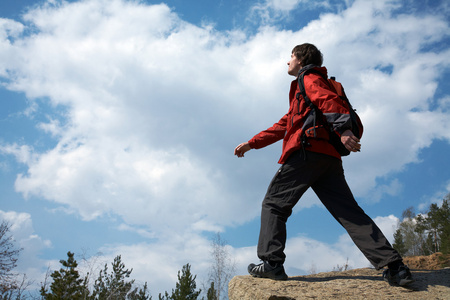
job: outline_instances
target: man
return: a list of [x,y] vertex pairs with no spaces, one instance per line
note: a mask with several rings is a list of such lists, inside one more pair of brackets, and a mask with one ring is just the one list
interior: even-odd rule
[[331,128],[338,133],[344,146],[351,152],[358,152],[361,147],[360,141],[352,132],[349,112],[338,95],[333,92],[328,85],[326,68],[322,66],[322,53],[313,44],[303,44],[294,47],[288,66],[288,74],[297,77],[307,69],[312,67],[323,74],[323,77],[315,72],[304,75],[304,84],[307,96],[322,112],[329,126],[324,127],[319,121],[314,122],[307,116],[311,109],[303,100],[302,96],[297,100],[296,95],[300,92],[297,80],[292,81],[289,96],[290,105],[288,113],[271,127],[257,134],[247,142],[239,144],[234,150],[234,154],[241,158],[248,150],[261,148],[283,139],[282,153],[279,162],[281,166],[272,180],[262,203],[261,224],[257,253],[262,262],[258,265],[250,264],[247,269],[252,276],[280,280],[288,279],[283,266],[285,259],[284,251],[286,240],[286,222],[293,208],[305,191],[311,187],[324,205],[333,216],[347,231],[354,242],[370,262],[378,269],[388,266],[383,274],[384,280],[404,286],[412,281],[411,273],[399,254],[389,243],[375,223],[357,204],[346,182],[343,171],[341,157],[335,148],[328,142],[328,132],[325,128]]

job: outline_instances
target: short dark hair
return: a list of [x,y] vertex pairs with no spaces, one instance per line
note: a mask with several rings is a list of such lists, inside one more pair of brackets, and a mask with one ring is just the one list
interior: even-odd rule
[[323,56],[319,49],[315,46],[313,44],[305,43],[304,44],[298,45],[293,48],[292,53],[301,61],[302,67],[306,66],[310,64],[316,65],[318,66],[322,66],[323,60]]

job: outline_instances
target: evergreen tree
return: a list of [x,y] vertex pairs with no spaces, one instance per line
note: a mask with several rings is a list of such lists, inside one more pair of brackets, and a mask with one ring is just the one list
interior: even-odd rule
[[108,275],[108,266],[109,265],[105,264],[104,269],[100,271],[98,279],[96,279],[94,286],[93,296],[97,299],[101,300],[108,299],[125,299],[127,293],[131,290],[134,280],[127,282],[125,280],[130,277],[132,270],[125,269],[125,265],[121,262],[121,257],[119,254],[114,260],[112,264],[112,272]]
[[450,192],[444,199],[441,207],[437,208],[432,215],[436,229],[437,240],[439,241],[439,251],[446,254],[450,254]]
[[393,248],[397,250],[401,256],[404,256],[406,254],[407,250],[407,249],[404,242],[402,233],[400,228],[398,228],[395,232],[393,236],[394,236],[394,239]]
[[450,254],[450,223],[443,227],[442,233],[441,252],[444,254]]
[[440,229],[441,244],[441,248],[440,251],[445,254],[450,254],[450,193],[448,194],[447,194],[440,209],[440,218],[442,221],[442,225]]
[[217,291],[216,291],[214,286],[214,282],[212,280],[210,287],[207,292],[207,300],[218,300]]
[[190,266],[191,265],[187,264],[183,266],[181,276],[178,270],[178,281],[176,284],[176,288],[172,290],[172,294],[170,297],[166,291],[165,296],[159,295],[159,300],[196,300],[200,294],[201,290],[196,291],[196,281],[195,283],[196,276],[192,275],[190,270]]
[[98,279],[95,281],[93,294],[92,298],[100,300],[113,299],[141,299],[145,300],[150,299],[147,295],[147,284],[146,282],[143,289],[136,288],[132,290],[133,285],[135,281],[133,280],[127,281],[131,274],[132,270],[125,269],[125,264],[121,261],[121,257],[119,254],[114,260],[112,264],[112,271],[108,275],[108,266],[106,263],[103,270],[100,271]]
[[43,299],[53,300],[66,299],[71,299],[75,300],[80,299],[84,299],[88,296],[89,292],[87,288],[86,283],[87,279],[81,279],[77,269],[78,264],[74,258],[74,254],[70,252],[67,252],[68,258],[67,260],[59,260],[63,267],[58,271],[54,271],[51,275],[53,281],[50,286],[51,292],[48,292],[45,286],[46,285],[42,286],[40,292]]

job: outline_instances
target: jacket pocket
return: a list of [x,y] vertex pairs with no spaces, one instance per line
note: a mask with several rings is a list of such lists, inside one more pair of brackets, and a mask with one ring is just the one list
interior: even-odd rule
[[306,137],[311,138],[327,140],[329,140],[329,134],[327,129],[322,125],[317,125],[319,126],[312,127],[307,129],[305,132]]

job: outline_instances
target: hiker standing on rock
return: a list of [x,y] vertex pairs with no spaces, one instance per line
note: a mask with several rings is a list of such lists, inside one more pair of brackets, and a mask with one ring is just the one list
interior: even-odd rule
[[[314,45],[306,43],[293,48],[288,67],[288,74],[297,77],[291,84],[289,95],[290,110],[273,126],[257,134],[247,142],[239,144],[234,150],[234,154],[241,158],[249,150],[262,148],[283,139],[282,153],[279,162],[281,166],[270,183],[262,204],[261,225],[257,253],[262,262],[258,265],[250,264],[247,269],[252,276],[286,281],[287,277],[283,265],[285,260],[286,224],[294,206],[310,186],[324,205],[333,216],[347,231],[354,242],[376,269],[388,266],[383,275],[384,279],[392,283],[403,285],[412,281],[411,272],[403,263],[400,255],[390,244],[376,224],[360,207],[355,200],[344,176],[340,152],[330,142],[331,131],[335,133],[345,149],[351,152],[357,152],[361,149],[360,139],[353,134],[349,108],[331,87],[327,79],[327,69],[322,67],[323,55]],[[304,85],[302,94],[299,81]],[[315,110],[316,114],[311,113]]]

